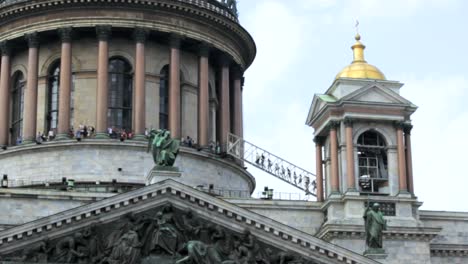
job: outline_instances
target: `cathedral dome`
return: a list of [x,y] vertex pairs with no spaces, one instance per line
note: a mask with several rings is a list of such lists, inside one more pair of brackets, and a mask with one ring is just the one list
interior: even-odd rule
[[355,38],[356,42],[352,47],[354,59],[352,63],[344,68],[344,69],[337,74],[335,79],[342,78],[370,79],[384,80],[386,79],[383,73],[376,67],[372,65],[367,63],[364,58],[364,52],[365,46],[360,41],[361,36],[358,33]]

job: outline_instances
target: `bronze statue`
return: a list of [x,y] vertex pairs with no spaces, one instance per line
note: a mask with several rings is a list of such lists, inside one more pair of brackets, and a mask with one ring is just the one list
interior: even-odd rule
[[382,239],[383,235],[383,231],[386,230],[386,221],[383,217],[383,215],[380,210],[380,206],[378,203],[374,203],[371,208],[367,207],[363,217],[365,222],[366,240],[366,244],[369,250],[367,252],[378,251],[383,248]]
[[171,139],[170,131],[162,129],[157,130],[151,130],[149,138],[148,147],[148,152],[152,147],[152,152],[154,161],[157,166],[165,166],[172,167],[174,164],[179,151],[180,141],[175,139]]

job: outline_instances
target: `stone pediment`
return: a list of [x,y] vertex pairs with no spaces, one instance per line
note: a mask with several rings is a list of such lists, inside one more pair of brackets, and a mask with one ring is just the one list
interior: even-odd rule
[[317,116],[320,111],[328,104],[336,102],[336,98],[330,95],[327,95],[315,94],[310,108],[306,122],[306,124],[311,125],[311,122],[314,117]]
[[415,106],[409,101],[401,96],[390,89],[380,85],[376,84],[370,84],[347,95],[339,101],[354,102],[361,102],[385,104],[393,104],[409,106]]
[[0,255],[3,261],[56,263],[210,263],[228,264],[247,263],[378,263],[375,261],[292,228],[172,180],[167,180],[146,187],[41,219],[0,232]]

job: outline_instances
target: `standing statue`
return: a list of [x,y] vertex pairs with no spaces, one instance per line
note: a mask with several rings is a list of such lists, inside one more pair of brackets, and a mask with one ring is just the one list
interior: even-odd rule
[[380,210],[380,206],[378,203],[374,203],[371,209],[368,205],[363,217],[365,222],[366,240],[366,244],[368,248],[365,252],[372,253],[376,253],[383,252],[383,245],[382,241],[383,235],[383,231],[386,230],[386,221],[383,217],[383,215]]
[[152,147],[152,153],[154,161],[157,166],[167,166],[171,167],[174,165],[177,155],[179,151],[180,141],[175,139],[171,139],[170,131],[163,129],[157,130],[151,130],[149,138],[148,147],[148,152]]

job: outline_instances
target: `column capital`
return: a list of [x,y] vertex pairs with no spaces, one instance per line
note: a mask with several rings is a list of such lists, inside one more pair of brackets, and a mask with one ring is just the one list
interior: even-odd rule
[[332,129],[336,129],[335,130],[339,127],[340,123],[340,121],[335,120],[331,120],[333,121],[330,121],[328,125],[330,130]]
[[242,81],[243,77],[243,71],[241,67],[239,66],[241,65],[234,65],[236,66],[232,67],[232,74],[234,79],[238,79]]
[[145,43],[149,34],[149,29],[138,27],[136,29],[135,27],[133,34],[134,38],[137,43]]
[[398,129],[402,129],[403,130],[405,126],[405,122],[401,121],[395,121],[394,123],[394,127]]
[[228,67],[230,64],[232,60],[231,59],[228,55],[223,54],[218,57],[218,61],[220,65],[220,66],[224,67]]
[[405,123],[403,127],[404,133],[410,135],[411,135],[411,131],[413,127],[414,126],[408,123]]
[[72,27],[65,27],[63,28],[59,28],[58,31],[60,37],[62,42],[71,42],[72,38],[72,34],[73,32]]
[[198,55],[201,57],[209,57],[210,49],[210,45],[206,44],[208,43],[203,42],[198,45]]
[[102,41],[106,41],[109,40],[110,37],[112,32],[112,26],[110,25],[97,25],[96,28],[96,32],[98,40]]
[[10,42],[6,41],[2,41],[1,43],[0,41],[0,47],[1,55],[3,56],[7,56],[11,55],[11,46]]
[[180,48],[181,43],[182,39],[182,37],[180,35],[176,34],[171,34],[169,39],[169,43],[171,48]]
[[37,48],[39,45],[39,36],[37,32],[33,32],[31,33],[25,34],[25,39],[26,39],[28,43],[28,47],[31,48]]
[[355,120],[351,118],[348,117],[344,119],[343,123],[344,123],[346,127],[352,127]]
[[316,145],[323,145],[324,141],[325,138],[321,136],[315,136],[313,140]]

